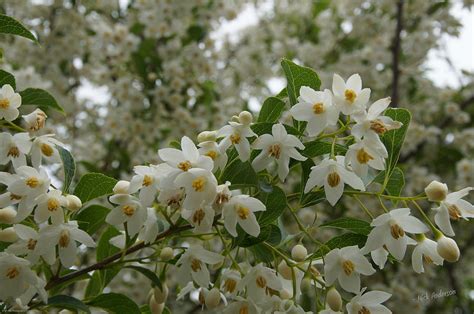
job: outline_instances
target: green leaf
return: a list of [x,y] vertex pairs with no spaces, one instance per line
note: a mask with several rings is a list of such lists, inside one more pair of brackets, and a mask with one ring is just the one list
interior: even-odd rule
[[0,70],[0,87],[7,84],[11,85],[14,90],[16,89],[16,84],[15,77],[10,73],[3,70]]
[[[304,142],[305,148],[302,152],[303,155],[309,158],[312,158],[326,154],[330,154],[331,152],[332,147],[332,143],[327,142],[319,140],[309,142],[305,143]],[[335,144],[334,149],[335,153],[341,155],[345,155],[346,151],[347,153],[347,148],[344,146],[339,144]]]
[[265,243],[260,243],[253,246],[249,248],[249,249],[259,261],[263,262],[268,263],[272,262],[275,258],[274,252],[264,244],[268,244],[274,247],[278,246],[282,238],[280,229],[275,225],[269,225],[272,227],[271,232]]
[[324,227],[340,229],[346,230],[354,233],[364,235],[368,235],[372,229],[369,223],[363,220],[347,217],[343,217],[320,225],[320,228],[324,228]]
[[20,92],[22,99],[22,105],[32,105],[37,106],[45,110],[49,108],[53,109],[64,114],[64,109],[60,106],[52,95],[46,91],[41,89],[33,88],[28,88],[25,90]]
[[50,307],[62,309],[67,309],[73,311],[80,311],[88,313],[90,313],[90,311],[88,307],[81,301],[73,297],[66,295],[56,295],[54,296],[49,298],[48,301],[47,307]]
[[90,301],[89,300],[88,305],[95,307],[101,308],[105,310],[110,313],[119,313],[136,314],[140,314],[140,309],[136,303],[126,296],[122,294],[114,293],[109,293],[105,294],[101,294]]
[[88,282],[85,292],[85,298],[88,298],[93,297],[102,293],[103,288],[102,279],[100,271],[95,271],[92,275],[91,279]]
[[128,266],[124,267],[127,268],[132,269],[139,272],[148,278],[152,282],[153,286],[156,286],[162,289],[162,284],[159,278],[155,273],[150,270],[146,268],[130,265],[132,266]]
[[[405,180],[403,172],[399,167],[396,167],[392,172],[387,182],[385,189],[386,193],[393,196],[400,196],[401,193],[405,184]],[[385,171],[381,171],[373,181],[382,184],[384,183],[385,173]]]
[[312,258],[319,258],[323,256],[333,249],[356,245],[360,247],[364,246],[367,240],[367,236],[355,233],[346,233],[339,236],[337,236],[328,241],[317,251],[313,254]]
[[90,200],[106,195],[112,194],[114,187],[118,180],[99,173],[89,173],[84,175],[83,175],[74,190],[74,194],[81,199],[82,203],[84,203]]
[[79,213],[75,215],[74,219],[78,222],[79,228],[85,231],[91,235],[95,233],[100,227],[104,225],[105,218],[110,211],[110,209],[100,205],[92,205],[88,207],[83,209]]
[[[256,123],[251,126],[251,129],[259,136],[263,135],[264,134],[271,134],[274,123],[268,122],[263,122],[259,123]],[[293,127],[285,124],[283,124],[288,134],[296,135],[300,135],[299,131]]]
[[300,89],[303,86],[307,86],[315,90],[319,90],[321,82],[318,75],[313,69],[295,64],[295,63],[287,59],[282,59],[281,64],[287,79],[287,91],[291,106],[295,105],[297,103],[297,99],[299,95]]
[[76,168],[75,162],[73,157],[71,153],[67,150],[61,146],[57,146],[58,151],[63,164],[64,172],[64,180],[63,191],[64,193],[68,193],[70,185],[71,184],[75,174]]
[[260,200],[264,203],[266,207],[266,211],[256,213],[257,219],[261,227],[262,226],[270,224],[276,220],[280,217],[287,206],[287,201],[285,192],[280,188],[276,186],[273,186],[271,192],[267,193],[263,192],[261,194]]
[[268,97],[264,102],[260,111],[257,122],[272,122],[272,123],[276,122],[280,118],[281,114],[285,107],[285,102],[282,100],[276,97]]
[[323,190],[319,190],[321,191],[310,192],[302,196],[300,203],[302,207],[307,207],[315,205],[322,202],[326,199],[325,197],[325,193]]
[[382,140],[387,149],[388,153],[387,166],[387,174],[391,176],[391,173],[394,169],[398,161],[400,151],[404,141],[409,124],[411,119],[411,115],[409,111],[405,109],[401,108],[390,108],[385,111],[385,115],[391,118],[404,124],[398,129],[387,131],[382,138]]
[[227,165],[224,170],[219,180],[222,184],[229,180],[232,183],[231,188],[234,189],[242,187],[251,186],[257,186],[258,182],[258,177],[255,171],[251,165],[249,161],[243,162],[239,159],[235,159]]
[[268,225],[261,227],[260,234],[256,237],[251,236],[245,233],[242,228],[238,225],[237,227],[238,235],[235,239],[236,240],[236,244],[241,247],[250,247],[267,240],[269,238],[272,231],[272,225]]
[[35,42],[37,42],[37,40],[35,36],[24,26],[18,21],[11,17],[1,14],[0,15],[0,33],[11,34],[21,36],[29,39]]

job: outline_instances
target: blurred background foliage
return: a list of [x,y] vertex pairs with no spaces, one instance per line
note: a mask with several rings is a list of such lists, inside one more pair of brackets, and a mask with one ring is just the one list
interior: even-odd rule
[[[161,0],[99,0],[0,0],[0,11],[23,21],[39,37],[40,47],[24,39],[2,36],[0,46],[3,51],[0,67],[15,74],[20,90],[23,86],[47,88],[65,108],[67,116],[54,119],[58,123],[43,132],[58,134],[72,149],[82,171],[97,171],[116,177],[127,177],[135,164],[158,161],[157,149],[184,135],[195,136],[200,131],[218,128],[233,115],[244,109],[257,111],[265,98],[277,93],[284,85],[278,60],[285,57],[315,69],[321,77],[323,88],[330,88],[333,72],[346,77],[353,73],[360,73],[364,86],[372,88],[372,100],[392,96],[392,106],[411,109],[413,116],[401,159],[406,178],[405,193],[418,195],[432,179],[443,178],[452,189],[474,185],[474,73],[454,68],[456,83],[445,85],[445,77],[434,80],[427,63],[431,52],[446,50],[444,38],[459,35],[462,25],[453,12],[453,7],[463,10],[472,10],[473,1],[377,0],[266,0],[201,0],[183,1]],[[463,223],[464,228],[456,230],[463,257],[459,263],[414,277],[407,264],[390,264],[379,282],[394,293],[389,305],[396,313],[431,313],[472,312],[474,306],[473,221]],[[333,215],[349,210],[358,211],[353,204],[345,204],[339,209],[317,208],[318,216]],[[440,291],[456,290],[455,296],[419,301],[417,296]],[[453,60],[446,58],[447,65],[453,65]]]

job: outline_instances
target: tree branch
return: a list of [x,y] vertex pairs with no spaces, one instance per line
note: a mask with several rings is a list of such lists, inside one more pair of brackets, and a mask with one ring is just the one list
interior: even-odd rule
[[391,99],[392,107],[399,107],[399,79],[400,75],[399,62],[401,51],[401,33],[403,29],[403,10],[404,0],[400,0],[397,2],[396,25],[396,29],[391,48],[392,56],[392,88]]

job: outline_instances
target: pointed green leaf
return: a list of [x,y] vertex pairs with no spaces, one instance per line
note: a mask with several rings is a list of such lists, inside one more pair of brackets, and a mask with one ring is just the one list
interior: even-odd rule
[[110,209],[100,205],[92,205],[83,209],[75,215],[74,219],[79,223],[79,228],[85,231],[91,235],[95,233],[100,227],[104,225],[105,218],[110,211]]
[[90,313],[90,311],[87,305],[86,305],[81,301],[73,297],[66,295],[56,295],[49,298],[48,301],[47,307],[57,308],[62,309],[67,309],[73,311],[81,312]]
[[57,146],[58,151],[63,164],[64,174],[64,178],[63,191],[64,193],[68,193],[70,185],[71,184],[75,174],[76,168],[75,162],[73,157],[71,153],[67,150],[61,146]]
[[15,91],[16,87],[16,84],[15,77],[10,73],[6,71],[2,70],[0,70],[0,87],[7,84],[11,86]]
[[52,95],[46,91],[41,89],[35,88],[29,88],[20,92],[22,99],[22,105],[30,105],[37,106],[45,110],[49,108],[53,109],[64,114],[64,109],[60,106]]
[[241,187],[252,186],[257,186],[258,182],[258,178],[256,173],[249,162],[242,162],[240,159],[236,158],[227,165],[224,170],[219,180],[222,184],[228,181],[232,183],[231,188],[236,189]]
[[115,179],[99,173],[89,173],[82,176],[74,190],[74,194],[81,199],[82,203],[84,203],[90,200],[106,195],[112,194],[113,188],[118,181]]
[[399,158],[401,147],[402,147],[411,118],[411,114],[408,110],[401,108],[391,108],[385,111],[385,115],[392,118],[394,121],[398,121],[404,124],[398,129],[387,131],[382,138],[383,142],[387,149],[389,155],[387,161],[387,172],[389,176],[397,164]]
[[130,265],[125,267],[139,272],[148,278],[152,282],[153,286],[156,286],[162,289],[162,284],[159,278],[155,273],[150,270],[149,269],[137,266]]
[[128,297],[122,294],[114,293],[109,293],[105,294],[102,294],[96,297],[87,303],[89,306],[101,308],[105,310],[110,313],[119,313],[136,314],[140,314],[140,309],[137,304]]
[[264,203],[266,207],[266,211],[260,212],[256,214],[258,222],[262,226],[270,224],[276,220],[281,216],[285,209],[287,205],[287,201],[285,192],[280,188],[276,186],[273,186],[271,191],[267,193],[263,192],[261,193],[260,200]]
[[268,97],[264,102],[260,111],[257,122],[272,122],[272,123],[276,122],[280,118],[281,114],[285,107],[285,102],[280,99],[276,97]]
[[15,35],[21,36],[29,39],[35,42],[37,42],[37,40],[35,36],[23,25],[20,22],[13,18],[2,14],[0,14],[0,33],[10,34]]
[[287,91],[291,106],[295,105],[297,103],[297,99],[299,95],[300,89],[303,86],[307,86],[315,90],[319,90],[321,82],[318,75],[313,69],[295,64],[295,63],[287,59],[284,59],[280,62],[284,72],[287,79]]
[[355,233],[363,235],[368,235],[372,229],[369,223],[363,220],[347,217],[343,217],[320,225],[320,228],[333,228],[346,230]]

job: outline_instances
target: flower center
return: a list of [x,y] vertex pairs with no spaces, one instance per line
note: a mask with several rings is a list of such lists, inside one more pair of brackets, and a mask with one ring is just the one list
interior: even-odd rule
[[49,200],[48,198],[47,206],[48,210],[52,212],[57,210],[59,207],[59,201],[55,198],[50,198]]
[[205,177],[198,177],[192,181],[192,185],[193,189],[197,192],[202,192],[204,189],[206,181]]
[[11,195],[10,193],[10,198],[12,201],[15,200],[21,200],[22,198],[22,196],[18,195],[12,193]]
[[34,250],[36,246],[37,242],[37,240],[33,239],[29,239],[27,243],[27,248],[30,250]]
[[375,119],[377,120],[374,120],[370,121],[370,129],[374,131],[378,134],[380,135],[385,133],[387,130],[386,126],[384,124],[381,120]]
[[391,224],[391,234],[394,239],[398,239],[404,236],[405,234],[404,230],[397,224],[393,224],[392,226]]
[[314,115],[315,113],[316,115],[321,114],[325,112],[325,109],[323,103],[319,102],[317,103],[315,103],[312,108],[313,108]]
[[280,157],[281,152],[281,148],[280,144],[272,144],[274,145],[270,145],[269,150],[268,148],[269,155],[277,159],[281,158]]
[[353,262],[349,260],[345,260],[342,264],[342,266],[344,273],[348,276],[350,276],[354,270],[355,268],[355,266]]
[[215,160],[216,159],[218,154],[217,153],[215,150],[212,150],[208,151],[205,155],[209,157],[213,160]]
[[219,193],[216,198],[215,203],[217,205],[221,205],[228,202],[229,201],[229,197],[227,193]]
[[36,188],[39,184],[39,179],[35,177],[30,177],[26,179],[25,184],[31,188]]
[[68,230],[62,230],[60,234],[59,241],[59,246],[63,248],[67,247],[69,245],[70,241],[70,234]]
[[424,261],[428,264],[432,264],[433,262],[433,260],[427,255],[423,255],[423,257]]
[[186,160],[187,161],[181,162],[179,163],[177,167],[183,171],[187,171],[192,167],[191,162],[190,162]]
[[452,220],[459,220],[462,216],[461,212],[458,207],[454,204],[450,205],[449,204],[448,209],[449,215]]
[[258,287],[263,288],[265,288],[267,283],[265,278],[262,276],[258,276],[256,279],[256,283]]
[[237,283],[236,280],[232,279],[228,278],[230,279],[225,280],[224,285],[224,290],[230,293],[233,293],[235,291]]
[[201,263],[200,261],[196,259],[192,259],[191,263],[191,267],[192,271],[197,272],[201,270]]
[[237,213],[239,217],[239,218],[244,220],[247,219],[250,214],[250,212],[249,208],[239,205],[238,205],[237,209]]
[[129,217],[133,215],[135,211],[135,207],[130,205],[125,205],[122,209],[123,213],[127,216]]
[[19,147],[14,146],[10,148],[7,154],[7,156],[10,156],[15,158],[19,157],[20,153],[20,152],[18,148]]
[[0,108],[3,109],[8,109],[10,105],[10,101],[8,99],[4,98],[3,98],[1,99],[0,100]]
[[9,279],[13,279],[18,276],[20,272],[19,271],[18,267],[14,266],[13,266],[9,268],[8,267],[6,274],[6,275]]
[[356,92],[354,90],[350,89],[346,89],[344,95],[346,100],[352,104],[355,100],[357,96]]
[[249,312],[248,306],[247,304],[243,304],[240,309],[239,312],[239,314],[248,314]]
[[369,314],[371,313],[369,309],[368,310],[365,306],[361,306],[363,307],[358,311],[358,314]]
[[151,176],[147,175],[145,175],[143,179],[142,185],[146,187],[150,186],[153,182],[153,178]]
[[196,210],[193,216],[193,223],[199,225],[200,225],[202,221],[203,221],[205,217],[205,213],[203,209],[199,208],[200,209]]
[[40,148],[42,153],[46,156],[49,157],[53,155],[53,148],[49,145],[45,143],[42,143]]
[[236,133],[230,136],[231,143],[234,144],[239,144],[241,140],[241,138],[240,134]]
[[357,153],[357,159],[359,163],[364,164],[368,163],[369,161],[374,159],[373,157],[364,150],[364,148],[361,148]]
[[327,180],[328,184],[332,187],[336,187],[340,182],[340,177],[338,173],[334,171],[335,172],[331,172],[327,177]]

